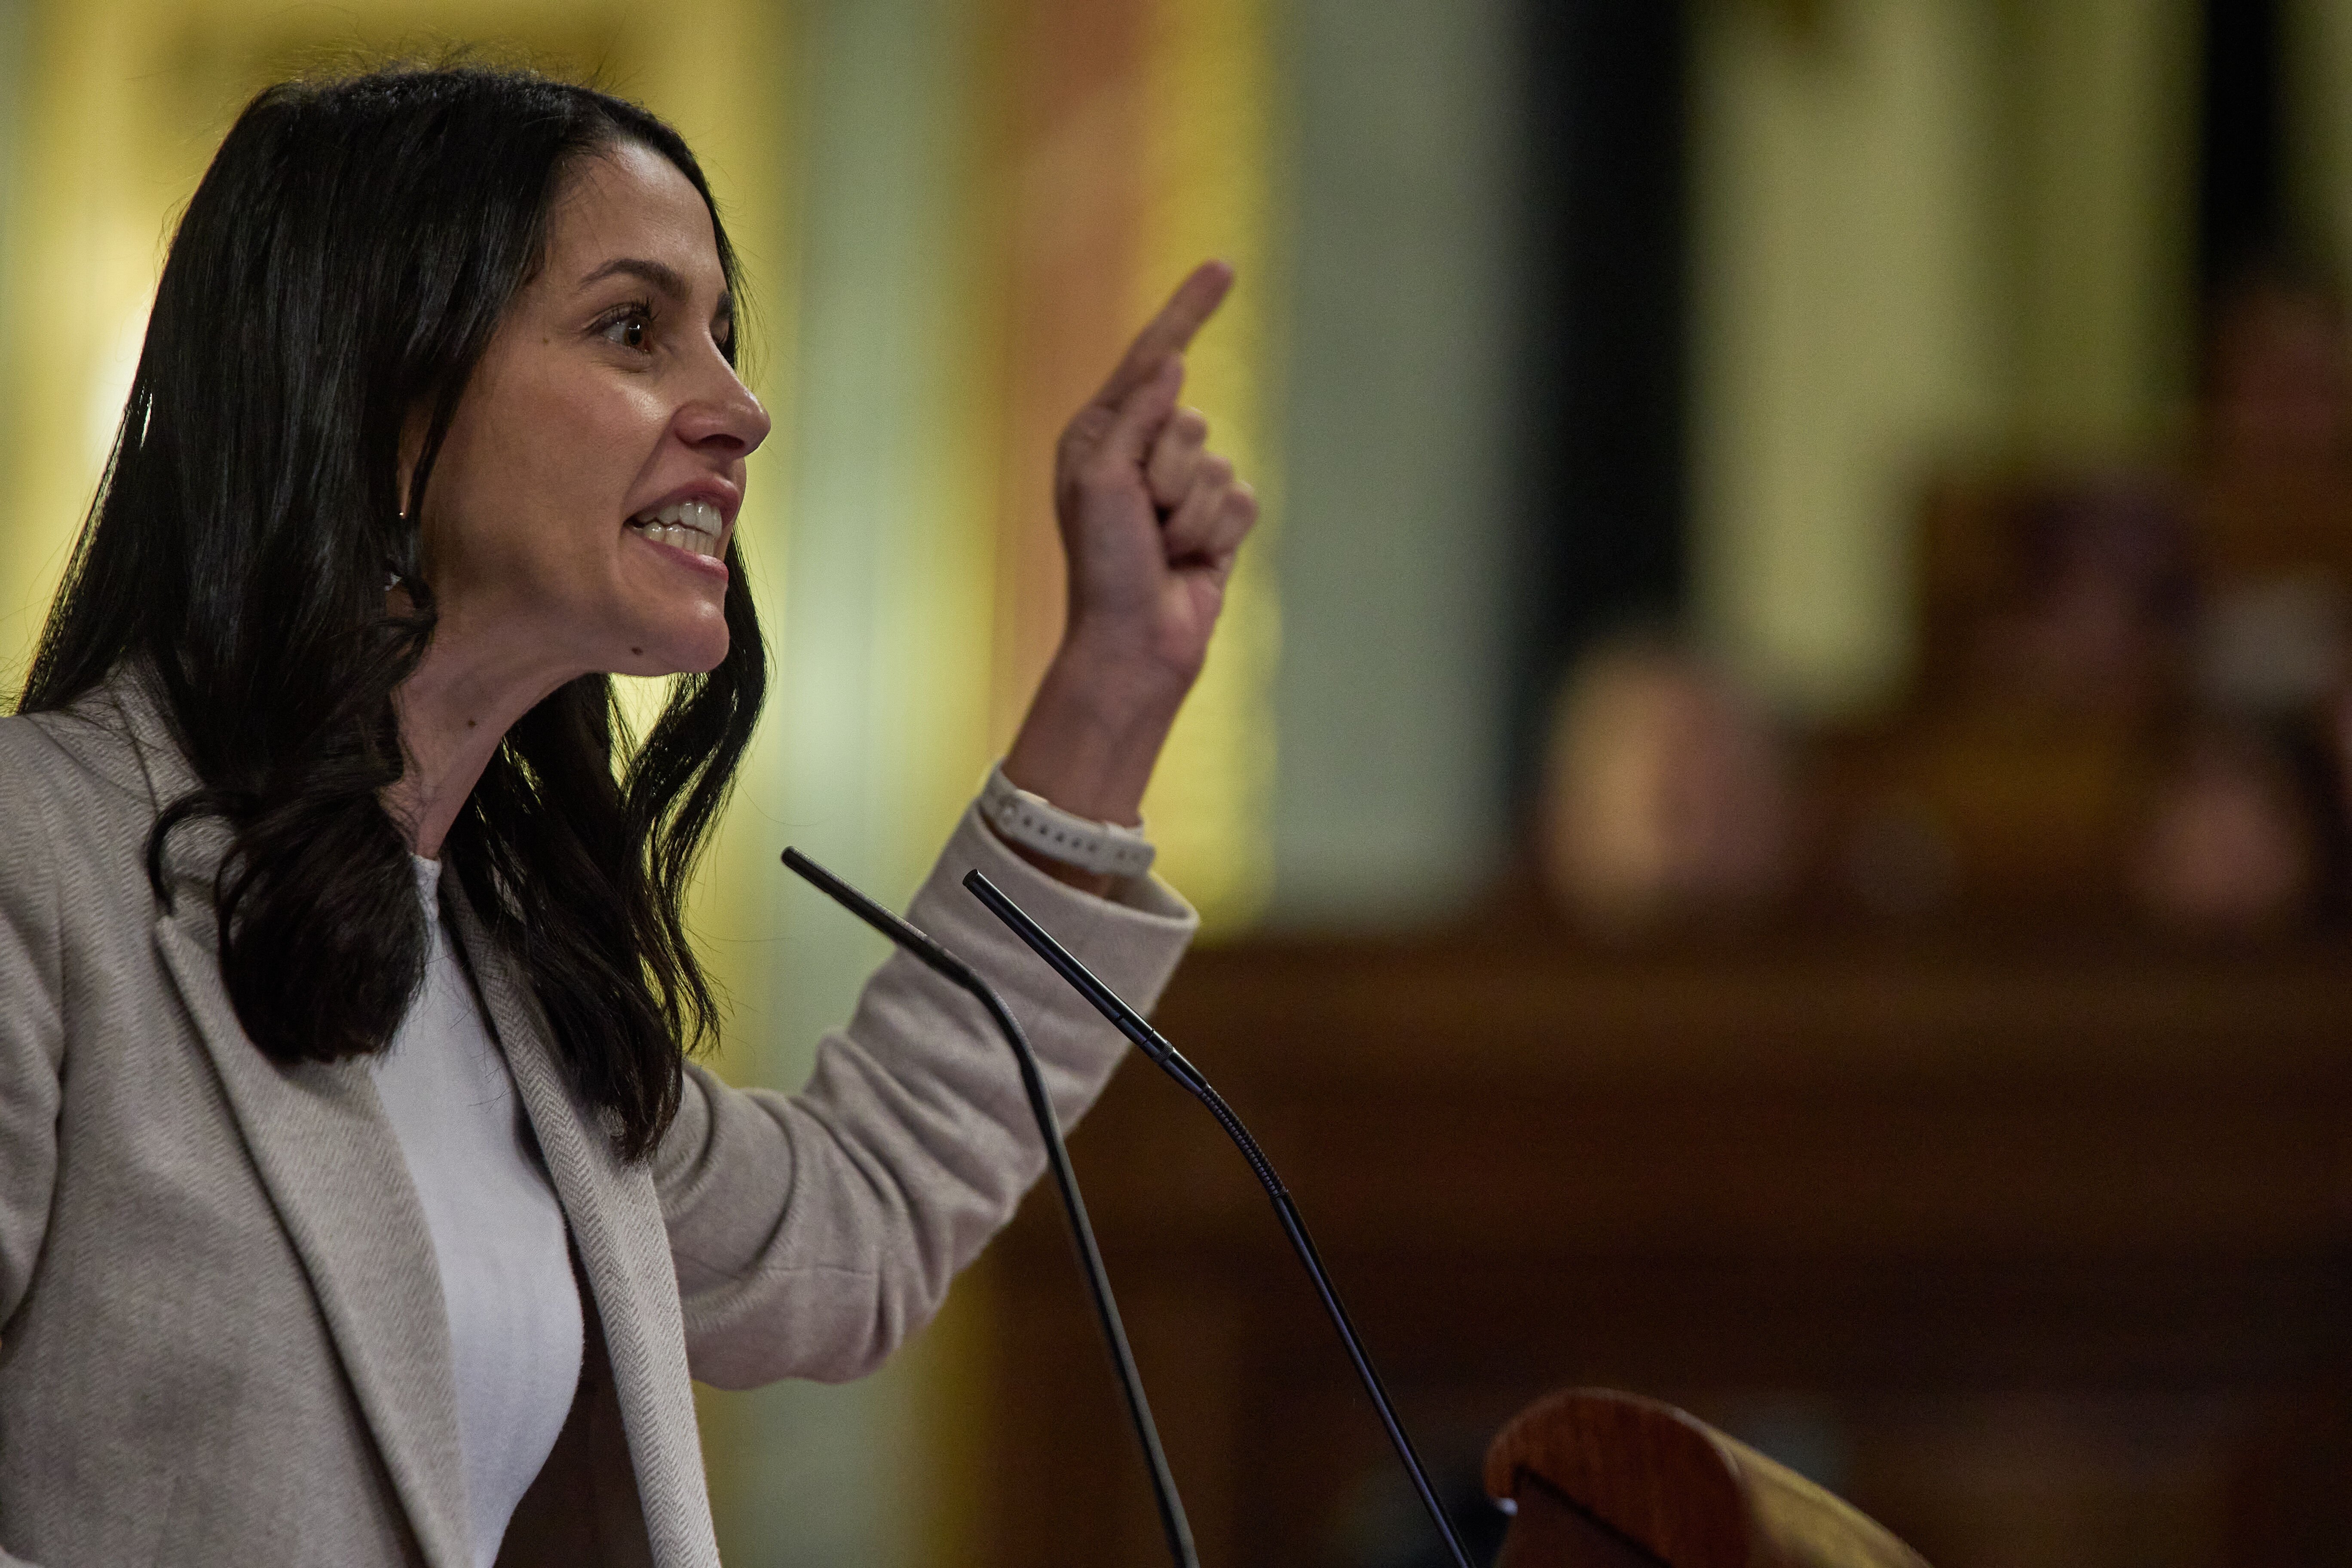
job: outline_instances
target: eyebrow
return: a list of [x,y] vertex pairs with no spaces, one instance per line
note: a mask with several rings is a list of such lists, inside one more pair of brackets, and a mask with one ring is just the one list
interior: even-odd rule
[[[686,300],[692,291],[682,273],[664,263],[646,258],[624,257],[608,260],[583,276],[578,286],[584,289],[614,275],[635,276],[674,299]],[[722,289],[713,320],[732,323],[733,309],[731,294]]]

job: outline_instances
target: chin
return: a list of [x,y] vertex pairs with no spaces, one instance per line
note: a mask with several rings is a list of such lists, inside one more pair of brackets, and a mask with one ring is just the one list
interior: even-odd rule
[[614,673],[651,677],[709,673],[725,660],[730,647],[730,637],[719,607],[713,605],[708,611],[686,617],[669,618],[626,640],[627,646],[615,650],[620,657],[611,668]]
[[639,675],[657,678],[666,675],[710,675],[727,658],[727,627],[719,626],[709,632],[698,630],[682,637],[648,637],[617,649],[604,666],[614,675]]
[[693,657],[679,660],[677,672],[705,674],[716,668],[724,661],[730,646],[730,640],[723,632],[713,646],[700,651]]

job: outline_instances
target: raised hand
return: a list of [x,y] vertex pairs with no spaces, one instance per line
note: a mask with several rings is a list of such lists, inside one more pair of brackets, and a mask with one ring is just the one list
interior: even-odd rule
[[1066,640],[1087,648],[1089,657],[1135,663],[1137,675],[1157,674],[1186,688],[1198,673],[1239,545],[1256,519],[1256,500],[1247,485],[1236,481],[1231,461],[1207,449],[1208,421],[1198,410],[1177,406],[1183,379],[1183,352],[1231,289],[1234,272],[1220,261],[1197,268],[1135,341],[1099,391],[1066,426],[1056,455],[1055,502],[1069,572],[1069,610]]
[[1064,637],[1004,765],[1013,781],[1070,811],[1104,820],[1131,822],[1169,726],[1202,665],[1237,552],[1258,515],[1255,494],[1235,477],[1231,461],[1207,448],[1208,422],[1197,410],[1179,407],[1185,349],[1233,286],[1231,267],[1213,260],[1193,270],[1137,338],[1104,384],[1067,425],[1055,453],[1055,501],[1068,568],[1068,611]]

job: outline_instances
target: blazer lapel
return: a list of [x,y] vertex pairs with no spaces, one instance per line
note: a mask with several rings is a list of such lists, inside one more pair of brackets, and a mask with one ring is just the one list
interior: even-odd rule
[[453,879],[444,879],[445,899],[572,1231],[602,1324],[654,1560],[667,1568],[716,1568],[719,1563],[693,1404],[674,1263],[649,1164],[623,1163],[601,1121],[573,1094],[552,1052],[541,1011],[513,964],[482,927]]
[[165,962],[215,1068],[251,1156],[311,1284],[341,1358],[427,1562],[436,1568],[471,1568],[470,1523],[460,1458],[454,1369],[436,1258],[400,1148],[386,1121],[364,1060],[280,1066],[263,1056],[244,1034],[219,976],[210,910],[183,895],[180,912],[157,921],[157,940]]
[[[471,1531],[460,1453],[453,1361],[436,1258],[406,1165],[363,1060],[282,1066],[266,1058],[244,1033],[220,975],[211,883],[230,838],[218,821],[205,819],[184,826],[170,839],[164,871],[175,907],[155,923],[159,952],[215,1070],[251,1158],[310,1281],[360,1406],[430,1568],[472,1568]],[[112,694],[159,808],[194,789],[196,783],[142,687],[117,681]]]

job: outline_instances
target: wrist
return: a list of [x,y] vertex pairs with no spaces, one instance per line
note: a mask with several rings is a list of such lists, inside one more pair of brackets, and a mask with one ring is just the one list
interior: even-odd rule
[[1107,710],[1122,715],[1157,713],[1172,718],[1200,675],[1201,660],[1186,658],[1158,646],[1150,635],[1110,616],[1075,620],[1066,628],[1046,673]]
[[1003,765],[1011,783],[1076,816],[1127,827],[1139,822],[1142,795],[1189,684],[1098,656],[1074,643],[1066,643],[1048,668]]

